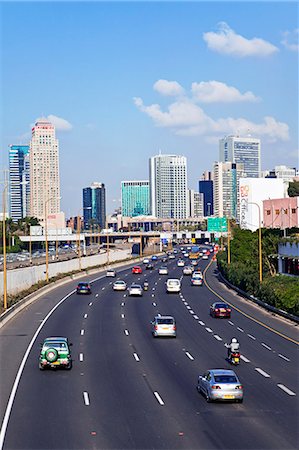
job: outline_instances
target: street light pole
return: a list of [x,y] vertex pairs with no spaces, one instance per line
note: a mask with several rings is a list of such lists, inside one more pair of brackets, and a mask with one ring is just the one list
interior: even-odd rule
[[263,280],[262,261],[262,239],[261,220],[261,213],[260,206],[258,203],[254,202],[248,202],[248,204],[250,204],[254,205],[258,207],[259,227],[258,238],[258,244],[259,262],[259,280],[261,284]]
[[2,219],[3,229],[3,306],[5,312],[7,309],[7,275],[6,254],[6,204],[6,192],[8,185],[6,184],[3,191],[3,215]]

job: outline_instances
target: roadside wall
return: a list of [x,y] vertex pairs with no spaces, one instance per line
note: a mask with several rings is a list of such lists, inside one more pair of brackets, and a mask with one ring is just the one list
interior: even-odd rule
[[[46,265],[42,263],[42,265],[16,269],[7,271],[7,295],[14,295],[45,279]],[[79,259],[77,258],[71,260],[59,262],[49,262],[48,270],[49,278],[53,277],[59,274],[73,272],[71,271],[79,270]],[[107,261],[107,253],[83,257],[81,259],[81,266],[82,270],[98,265],[104,265]],[[122,250],[110,251],[109,256],[109,262],[114,262],[131,257],[131,249]],[[0,296],[3,296],[3,271],[0,275]]]

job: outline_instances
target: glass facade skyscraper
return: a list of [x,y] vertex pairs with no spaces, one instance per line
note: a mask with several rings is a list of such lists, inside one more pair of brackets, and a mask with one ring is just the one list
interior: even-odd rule
[[134,217],[142,215],[150,215],[149,192],[149,181],[144,180],[142,181],[122,181],[121,186],[121,199],[122,215],[126,217]]
[[261,162],[260,158],[261,146],[260,139],[247,136],[243,137],[235,136],[229,136],[224,138],[219,141],[219,161],[222,162],[244,163],[244,172],[246,177],[255,178],[259,178],[261,171]]
[[83,209],[84,229],[91,229],[93,225],[98,225],[101,229],[105,228],[106,214],[106,202],[105,185],[102,183],[93,182],[91,186],[83,189]]
[[29,145],[10,145],[9,150],[9,180],[10,202],[9,206],[10,216],[15,223],[22,218],[30,215],[29,206],[30,208],[30,186],[29,163]]
[[199,183],[199,192],[203,194],[203,213],[205,217],[212,216],[213,216],[214,212],[213,193],[213,181],[211,180],[200,180]]

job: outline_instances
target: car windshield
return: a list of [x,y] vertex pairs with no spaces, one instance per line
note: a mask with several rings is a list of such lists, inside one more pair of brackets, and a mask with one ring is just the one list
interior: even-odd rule
[[158,325],[160,325],[164,324],[169,325],[174,324],[174,320],[170,318],[165,319],[159,318],[161,319],[157,319],[157,321],[156,321]]
[[62,343],[58,342],[45,342],[43,346],[45,348],[54,348],[59,350],[60,349],[66,349],[67,347],[65,343],[61,342]]
[[141,289],[141,286],[136,284],[134,284],[130,286],[132,287],[130,288],[134,288]]
[[226,308],[224,309],[228,308],[228,305],[226,304],[222,304],[218,303],[220,304],[215,304],[215,308]]
[[122,285],[126,283],[123,281],[117,281],[116,280],[115,285]]
[[179,283],[179,281],[177,280],[169,280],[168,283],[170,285],[178,285]]
[[88,287],[88,283],[79,283],[78,286],[81,287]]
[[238,381],[234,375],[217,375],[219,376],[214,376],[215,382],[218,383],[238,383]]

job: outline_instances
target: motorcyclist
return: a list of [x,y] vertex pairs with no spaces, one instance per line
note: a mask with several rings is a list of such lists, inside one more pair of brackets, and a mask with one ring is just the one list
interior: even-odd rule
[[234,336],[231,340],[230,344],[227,345],[228,351],[228,359],[230,359],[232,353],[239,353],[240,349],[240,345],[236,338]]
[[143,285],[143,289],[146,290],[148,289],[149,285],[149,284],[147,280],[144,280]]

